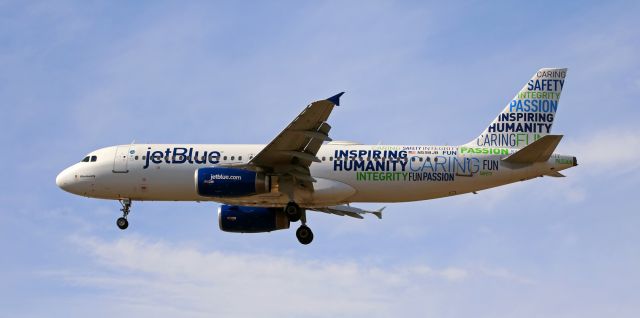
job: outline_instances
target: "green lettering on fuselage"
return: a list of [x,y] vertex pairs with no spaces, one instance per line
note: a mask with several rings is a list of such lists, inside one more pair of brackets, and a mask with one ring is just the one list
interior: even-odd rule
[[464,153],[473,154],[477,154],[498,155],[508,155],[509,153],[509,149],[505,148],[497,148],[475,147],[460,147],[459,150],[460,154],[466,154]]

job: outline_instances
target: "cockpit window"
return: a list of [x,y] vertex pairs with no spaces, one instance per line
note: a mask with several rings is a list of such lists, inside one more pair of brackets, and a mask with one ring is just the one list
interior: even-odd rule
[[86,156],[81,162],[89,162],[90,158],[90,156]]
[[91,160],[89,161],[94,162],[97,160],[97,156],[93,155],[95,156],[91,156]]

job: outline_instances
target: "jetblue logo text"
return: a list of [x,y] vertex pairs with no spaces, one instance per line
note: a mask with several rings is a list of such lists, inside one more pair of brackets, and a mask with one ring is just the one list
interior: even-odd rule
[[154,151],[149,147],[146,153],[145,166],[144,164],[143,169],[147,169],[151,163],[158,164],[164,163],[169,164],[182,164],[186,163],[193,164],[217,164],[220,160],[220,152],[216,151],[206,151],[194,150],[194,147],[188,148],[179,147],[171,148],[167,148],[164,150],[158,150]]

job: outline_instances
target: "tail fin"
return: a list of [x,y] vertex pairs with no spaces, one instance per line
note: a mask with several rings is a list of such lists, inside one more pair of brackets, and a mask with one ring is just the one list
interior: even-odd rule
[[533,76],[516,95],[492,123],[475,139],[465,145],[469,147],[489,147],[522,148],[550,133],[567,72],[567,68],[543,68],[536,72]]

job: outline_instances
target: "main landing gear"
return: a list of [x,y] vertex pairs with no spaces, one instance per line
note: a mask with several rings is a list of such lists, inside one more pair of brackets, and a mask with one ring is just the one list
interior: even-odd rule
[[302,216],[302,213],[303,209],[302,209],[294,202],[289,202],[285,207],[284,209],[285,213],[289,219],[290,222],[296,222],[300,220]]
[[307,226],[303,224],[296,231],[296,236],[300,243],[305,245],[310,244],[313,240],[313,233],[311,229]]
[[120,202],[122,206],[121,211],[123,212],[123,216],[117,219],[116,223],[118,227],[122,230],[124,230],[128,228],[128,222],[127,217],[130,211],[131,204],[131,200],[129,199],[120,199],[119,202]]
[[311,229],[306,225],[306,211],[298,206],[295,202],[289,202],[284,209],[285,213],[289,219],[290,222],[294,222],[301,221],[301,225],[296,231],[296,236],[299,242],[305,245],[310,244],[313,240],[313,233]]

